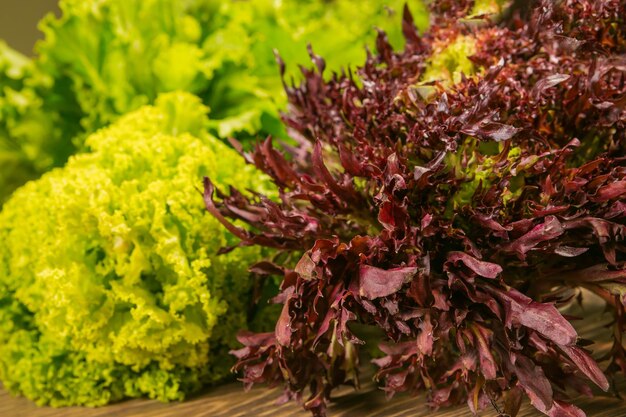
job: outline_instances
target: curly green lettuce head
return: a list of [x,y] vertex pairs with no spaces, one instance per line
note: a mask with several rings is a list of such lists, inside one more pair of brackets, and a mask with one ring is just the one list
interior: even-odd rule
[[240,248],[219,256],[218,249],[238,243],[204,208],[202,198],[197,189],[203,176],[212,177],[223,190],[227,183],[272,194],[266,179],[219,140],[202,133],[207,126],[206,111],[197,97],[182,93],[171,93],[158,97],[155,106],[146,106],[119,119],[115,124],[90,136],[85,143],[91,152],[72,157],[64,168],[54,170],[16,191],[0,212],[0,376],[5,387],[42,403],[56,406],[78,404],[99,405],[126,397],[145,396],[162,400],[180,399],[187,392],[225,377],[232,362],[227,353],[237,330],[246,327],[251,283],[246,267],[263,256],[257,248]]

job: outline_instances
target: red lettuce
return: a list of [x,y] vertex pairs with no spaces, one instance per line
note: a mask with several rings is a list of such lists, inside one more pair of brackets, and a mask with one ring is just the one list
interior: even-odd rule
[[[323,416],[333,388],[343,384],[358,385],[359,347],[368,340],[356,332],[356,323],[381,329],[385,336],[376,376],[388,394],[425,392],[434,408],[464,402],[474,411],[491,405],[515,416],[524,392],[537,409],[549,416],[583,416],[583,411],[568,403],[568,390],[589,394],[589,381],[607,391],[609,375],[626,371],[626,358],[622,340],[625,327],[626,283],[625,254],[626,217],[626,1],[567,0],[515,2],[497,18],[481,16],[471,21],[461,19],[474,6],[472,1],[432,1],[432,28],[422,36],[415,30],[410,13],[405,9],[403,29],[407,43],[404,51],[395,52],[380,32],[375,55],[370,53],[357,78],[349,70],[324,80],[324,60],[310,52],[315,68],[302,70],[305,80],[300,86],[286,85],[290,106],[283,119],[298,146],[275,147],[269,137],[244,157],[270,176],[281,190],[279,202],[258,195],[250,200],[234,189],[226,197],[205,179],[206,208],[241,239],[241,244],[269,246],[301,257],[294,269],[278,261],[252,266],[255,273],[282,274],[281,292],[273,301],[284,306],[274,333],[240,335],[243,348],[234,352],[246,386],[261,382],[285,388],[284,400],[296,399],[317,416]],[[615,316],[614,328],[606,330],[614,342],[603,369],[583,346],[569,320],[558,310],[579,299],[585,289],[601,296]],[[450,86],[438,81],[419,83],[433,49],[460,36],[473,36],[477,51],[470,59],[479,71]],[[237,219],[252,226],[252,231],[241,230],[230,221]]]

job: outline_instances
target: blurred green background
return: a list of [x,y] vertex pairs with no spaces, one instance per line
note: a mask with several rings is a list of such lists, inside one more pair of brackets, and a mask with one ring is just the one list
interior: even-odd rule
[[28,55],[32,55],[32,50],[36,40],[40,38],[41,34],[37,28],[37,23],[46,13],[57,10],[57,0],[0,0],[0,39],[4,39],[10,46]]

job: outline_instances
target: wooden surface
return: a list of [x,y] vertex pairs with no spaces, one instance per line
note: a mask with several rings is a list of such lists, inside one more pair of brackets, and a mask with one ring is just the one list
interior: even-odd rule
[[[268,390],[261,387],[254,388],[249,393],[244,393],[239,383],[232,383],[224,386],[213,388],[198,396],[181,403],[167,404],[143,400],[132,400],[97,409],[75,408],[55,409],[38,407],[26,399],[13,397],[4,390],[0,390],[0,417],[222,417],[285,417],[289,416],[305,417],[310,414],[301,411],[298,405],[291,403],[280,406],[274,404],[275,399],[279,396],[279,390]],[[328,417],[427,417],[463,417],[472,415],[465,406],[441,410],[434,412],[426,406],[424,397],[395,396],[390,402],[386,400],[383,393],[370,382],[365,384],[358,393],[348,387],[336,393]],[[597,396],[593,398],[579,398],[574,402],[585,411],[588,417],[615,417],[626,416],[626,402],[607,394],[595,390]],[[603,328],[610,318],[602,315],[596,310],[584,312],[578,316],[598,318],[594,320],[587,319],[576,326],[582,337],[594,339],[607,330]],[[537,417],[542,415],[525,403],[519,415],[521,417]],[[608,342],[592,346],[596,352],[606,351],[609,347]],[[626,379],[620,379],[617,384],[622,393],[626,393]],[[493,409],[480,414],[485,417],[496,417],[497,413]]]

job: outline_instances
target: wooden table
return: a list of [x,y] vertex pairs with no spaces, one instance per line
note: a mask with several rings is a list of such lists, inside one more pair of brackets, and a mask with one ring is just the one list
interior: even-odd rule
[[[13,397],[4,390],[0,390],[0,417],[245,417],[308,417],[308,413],[301,411],[298,405],[291,403],[280,406],[274,404],[275,399],[279,396],[279,390],[268,390],[261,387],[253,388],[249,393],[244,393],[240,384],[235,382],[211,389],[182,403],[165,404],[153,401],[141,400],[133,400],[95,409],[81,408],[77,407],[60,409],[46,408],[39,408],[27,399]],[[386,400],[384,394],[371,382],[365,384],[358,393],[349,388],[342,389],[336,395],[329,411],[329,417],[459,417],[472,416],[467,407],[463,406],[434,412],[427,407],[424,396],[414,397],[403,395],[396,396],[390,401]],[[585,411],[588,417],[617,417],[626,416],[626,402],[595,389],[597,396],[593,398],[579,398],[574,402]],[[592,339],[604,331],[603,327],[611,318],[602,315],[594,308],[584,312],[579,316],[597,318],[593,321],[588,319],[575,325],[581,336]],[[520,417],[535,417],[543,416],[526,403],[519,414]],[[607,342],[592,347],[599,352],[605,351],[610,347]],[[626,393],[626,379],[622,378],[617,384],[622,393]],[[480,416],[496,417],[498,413],[489,409]]]
[[[77,408],[54,409],[50,408],[39,408],[27,399],[11,397],[5,390],[0,392],[0,416],[5,417],[285,417],[289,416],[300,417],[311,416],[292,403],[279,406],[273,404],[279,392],[266,390],[259,388],[243,394],[240,384],[233,383],[210,391],[202,395],[182,403],[164,404],[153,401],[134,400],[95,409]],[[355,392],[347,392],[337,397],[329,411],[329,417],[468,417],[472,416],[466,406],[457,407],[433,412],[426,406],[424,397],[399,396],[390,401],[386,401],[384,395],[379,391],[370,388]],[[626,416],[626,402],[604,394],[592,399],[582,398],[575,403],[585,410],[588,417],[617,417]],[[517,417],[538,417],[543,415],[534,410],[529,404],[525,404]],[[496,417],[494,410],[481,414],[481,416]],[[626,379],[619,383],[621,390],[626,389]]]

